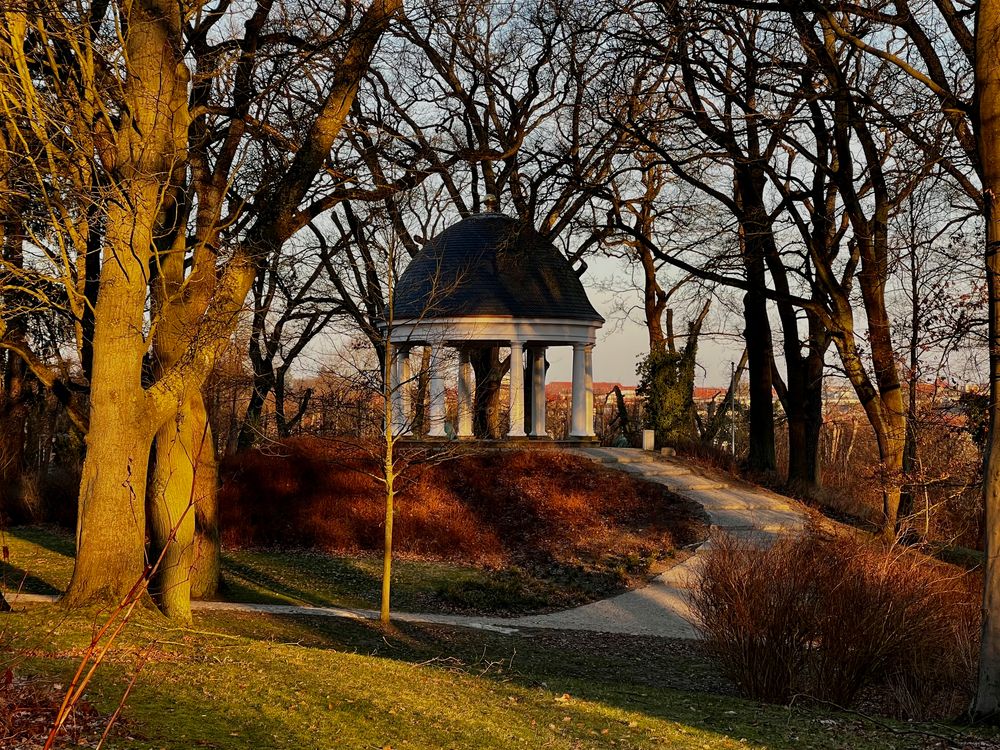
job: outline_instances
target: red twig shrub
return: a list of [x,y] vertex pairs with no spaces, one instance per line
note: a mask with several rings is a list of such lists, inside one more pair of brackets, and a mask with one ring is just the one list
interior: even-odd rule
[[693,595],[693,603],[705,641],[720,659],[724,669],[750,698],[783,704],[801,693],[845,707],[853,704],[867,687],[882,687],[883,702],[897,713],[913,715],[931,710],[959,712],[968,695],[978,613],[975,581],[967,574],[901,548],[887,549],[874,542],[824,534],[814,529],[797,538],[782,539],[768,548],[720,535],[706,555],[704,573]]
[[[577,561],[607,556],[612,549],[626,567],[630,562],[702,540],[707,531],[697,506],[656,486],[559,451],[475,451],[436,463],[414,464],[404,469],[394,524],[396,550],[405,555],[496,566],[526,560]],[[367,473],[377,472],[376,457],[356,447],[300,437],[264,452],[252,450],[227,460],[221,469],[220,524],[223,542],[230,546],[274,546],[315,548],[335,552],[374,552],[382,549],[383,488]]]

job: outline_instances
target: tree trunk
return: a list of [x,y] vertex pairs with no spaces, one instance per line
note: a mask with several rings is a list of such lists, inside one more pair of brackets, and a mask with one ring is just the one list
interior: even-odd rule
[[[94,352],[95,381],[92,388],[89,429],[86,439],[86,456],[83,467],[79,500],[76,559],[72,577],[64,601],[71,606],[94,602],[116,604],[129,592],[144,573],[145,505],[146,478],[151,440],[145,429],[143,407],[137,369],[124,360],[107,360],[102,333],[103,321],[99,313],[96,328]],[[121,386],[130,380],[123,371],[133,369],[132,388]]]
[[809,355],[789,362],[786,346],[787,378],[787,392],[784,405],[788,424],[788,470],[787,483],[791,488],[808,496],[814,494],[821,484],[821,467],[819,457],[819,446],[823,420],[823,391],[824,345],[811,336]]
[[181,20],[179,7],[164,0],[142,0],[129,6],[123,27],[125,71],[124,98],[114,157],[118,196],[107,203],[105,240],[94,317],[90,414],[79,502],[76,563],[65,600],[71,604],[95,600],[117,604],[145,575],[144,556],[146,483],[152,438],[161,415],[142,385],[143,363],[148,344],[145,336],[150,261],[159,219],[165,207],[164,176],[172,173],[181,159],[187,126],[187,89],[190,78],[180,53]]
[[820,442],[824,419],[823,412],[823,371],[824,364],[821,358],[818,364],[818,371],[807,385],[805,424],[805,441],[802,451],[804,455],[803,472],[800,478],[809,492],[814,492],[822,486],[822,467],[820,459]]
[[750,471],[765,473],[773,472],[776,466],[772,375],[772,347],[770,327],[767,311],[766,299],[760,294],[749,292],[744,296],[745,338],[748,359],[749,405],[749,452],[745,463]]
[[[38,521],[24,504],[23,483],[25,471],[25,431],[28,415],[28,369],[24,360],[9,350],[5,355],[0,396],[0,525],[6,521],[19,522]],[[11,216],[0,222],[0,235],[4,262],[13,268],[23,268],[23,245],[25,238],[23,225],[19,218]],[[25,321],[15,313],[6,323],[5,339],[22,345],[26,340]],[[23,301],[18,299],[16,293],[5,295],[4,302],[15,311]]]
[[0,525],[6,520],[23,523],[38,522],[39,518],[31,517],[30,508],[24,506],[25,442],[25,431],[28,415],[28,406],[26,390],[27,369],[23,359],[8,351],[3,374],[3,390],[0,405]]
[[416,379],[416,386],[414,396],[414,407],[413,428],[416,435],[423,436],[427,435],[429,427],[427,423],[427,401],[429,390],[429,380],[431,360],[431,346],[422,346],[420,365]]
[[145,273],[150,255],[158,193],[156,182],[137,179],[131,205],[110,203],[105,259],[95,313],[92,379],[88,429],[78,508],[77,549],[75,568],[64,600],[71,605],[94,601],[116,605],[144,575],[145,495],[151,444],[150,405],[142,385],[143,356],[147,348],[143,330],[147,292]]
[[502,415],[500,407],[501,385],[504,373],[503,365],[499,358],[499,347],[489,347],[472,350],[470,359],[475,375],[476,382],[475,389],[474,432],[477,436],[489,439],[498,439],[502,437]]
[[215,444],[201,393],[195,395],[191,402],[191,425],[194,436],[202,435],[202,446],[196,448],[197,463],[194,476],[195,526],[194,552],[191,575],[191,596],[196,599],[210,599],[217,595],[221,582],[221,549],[218,522],[218,468],[215,451]]
[[155,459],[149,509],[150,535],[150,560],[160,562],[150,591],[165,614],[172,619],[190,623],[190,594],[195,522],[194,497],[195,437],[191,429],[190,405],[186,402],[177,412],[175,418],[161,426],[156,435],[155,446]]
[[741,251],[747,280],[752,288],[744,296],[745,340],[748,359],[749,407],[749,448],[745,466],[751,471],[766,474],[773,472],[776,467],[772,371],[773,367],[773,347],[767,300],[760,291],[766,288],[766,259],[774,241],[772,225],[761,199],[766,178],[761,169],[737,169],[735,185],[736,200],[742,211],[739,228]]
[[[27,422],[26,384],[27,368],[23,359],[11,350],[0,352],[2,387],[0,394],[0,530],[10,523],[37,521],[31,509],[24,504],[23,481],[25,469],[25,429]],[[24,269],[24,252],[25,232],[22,190],[16,188],[7,177],[17,174],[11,162],[13,154],[4,136],[0,134],[0,257],[3,263],[5,280],[16,281],[18,269]],[[4,312],[0,319],[3,328],[2,337],[17,344],[25,344],[25,316],[17,314],[27,300],[14,289],[5,289],[0,302]],[[9,611],[6,601],[0,601],[0,611]]]
[[[987,140],[984,127],[983,140],[990,144],[992,151],[984,151],[984,162],[988,175],[992,166],[994,179],[987,186],[987,241],[986,260],[989,308],[990,376],[990,425],[984,471],[984,555],[985,559],[982,632],[976,697],[972,708],[975,718],[995,720],[1000,714],[1000,217],[993,204],[990,188],[1000,191],[1000,141],[992,132]],[[993,100],[989,119],[985,110],[980,113],[984,123],[990,123],[992,128],[1000,128],[997,114],[1000,109],[1000,80],[989,81]],[[989,15],[993,28],[1000,31],[1000,3]],[[979,12],[981,30],[986,10],[984,5]],[[991,52],[999,70],[1000,60]]]
[[1000,46],[996,43],[1000,33],[1000,3],[996,0],[981,0],[976,17],[976,95],[979,117],[979,151],[982,165],[986,226],[986,245],[985,262],[988,291],[988,330],[990,375],[990,407],[989,434],[984,471],[984,499],[985,511],[984,550],[985,558],[982,632],[976,697],[971,711],[975,718],[995,720],[1000,716],[1000,214],[995,203],[1000,192]]
[[865,304],[871,360],[878,388],[881,424],[876,428],[883,474],[883,526],[880,534],[888,544],[896,539],[907,428],[906,409],[898,372],[889,319],[885,305],[885,284],[886,270],[880,261],[874,273],[865,265],[859,275],[859,284]]
[[151,561],[164,556],[151,591],[166,615],[174,619],[190,621],[190,600],[192,596],[204,598],[216,594],[219,585],[220,555],[216,507],[217,474],[213,443],[202,396],[196,392],[183,405],[174,418],[162,426],[156,435],[155,460],[150,508]]
[[252,448],[258,441],[261,435],[263,420],[263,410],[267,397],[273,386],[273,377],[268,376],[254,375],[253,384],[249,402],[240,426],[237,442],[237,451],[243,451]]

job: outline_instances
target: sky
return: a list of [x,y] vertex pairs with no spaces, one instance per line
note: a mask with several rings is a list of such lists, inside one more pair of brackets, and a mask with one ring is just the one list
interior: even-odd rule
[[[594,379],[601,382],[618,382],[624,385],[637,384],[636,366],[640,358],[648,352],[648,340],[640,309],[628,316],[622,310],[640,305],[641,299],[638,290],[628,293],[610,290],[612,280],[621,280],[628,272],[624,270],[621,261],[609,258],[588,259],[589,268],[582,280],[592,303],[607,322],[599,333],[593,355]],[[740,358],[743,343],[705,335],[699,343],[697,385],[728,385],[732,361]],[[572,347],[550,347],[547,353],[550,368],[548,374],[549,381],[567,381],[571,379]],[[720,313],[709,319],[709,329],[713,321],[721,328]],[[680,329],[684,324],[683,312],[679,311]]]

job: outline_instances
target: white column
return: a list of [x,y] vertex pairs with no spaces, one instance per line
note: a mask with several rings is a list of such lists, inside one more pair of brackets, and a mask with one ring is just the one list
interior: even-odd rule
[[573,344],[572,397],[571,437],[589,437],[589,432],[586,423],[586,369],[584,344]]
[[398,435],[402,429],[403,417],[402,390],[400,386],[400,358],[402,351],[393,345],[389,345],[386,355],[389,359],[389,388],[390,412],[393,435]]
[[596,435],[594,427],[594,402],[593,379],[593,362],[592,357],[593,345],[587,345],[584,350],[585,356],[585,414],[587,435],[592,437]]
[[531,437],[546,437],[546,405],[545,382],[546,378],[545,365],[545,358],[546,348],[538,346],[531,349],[532,402],[532,422]]
[[401,347],[398,354],[399,372],[399,406],[401,411],[398,435],[411,435],[413,416],[411,406],[411,400],[412,376],[410,364],[410,349]]
[[441,353],[440,348],[432,348],[429,360],[428,384],[429,390],[429,407],[428,411],[429,423],[429,429],[428,436],[433,437],[442,437],[446,436],[445,427],[446,410],[445,391],[445,385],[440,358]]
[[457,433],[458,437],[473,437],[474,375],[468,350],[463,348],[459,350],[458,395],[458,404]]
[[524,437],[526,434],[524,430],[524,385],[523,344],[519,341],[510,341],[509,389],[509,425],[508,437]]

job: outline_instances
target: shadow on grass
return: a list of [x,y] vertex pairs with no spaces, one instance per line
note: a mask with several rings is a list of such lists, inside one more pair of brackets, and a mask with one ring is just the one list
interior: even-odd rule
[[[506,683],[498,701],[495,682],[472,679],[457,673],[434,675],[406,664],[344,655],[331,660],[313,653],[293,654],[280,647],[279,654],[256,650],[245,658],[258,669],[247,675],[236,665],[197,666],[179,683],[173,676],[176,665],[149,665],[129,699],[125,720],[143,735],[134,742],[118,740],[117,747],[190,748],[198,745],[218,748],[364,747],[483,748],[548,747],[560,749],[610,747],[734,748],[742,746],[726,729],[684,714],[685,706],[672,706],[651,714],[631,706],[636,713],[623,715],[611,704],[576,694],[570,704],[553,701],[547,693]],[[101,677],[102,704],[121,690],[122,676],[107,672]],[[699,735],[662,745],[658,735],[670,731]],[[310,675],[307,687],[301,682],[304,674]]]
[[58,555],[72,558],[75,554],[75,539],[71,532],[61,528],[47,525],[43,526],[35,525],[31,526],[19,526],[8,529],[6,533],[15,539],[33,544]]
[[72,535],[61,529],[48,526],[22,526],[4,530],[3,537],[8,559],[0,564],[0,580],[6,591],[18,591],[35,594],[60,594],[69,578],[75,551],[75,544]]
[[0,563],[0,587],[6,593],[24,593],[50,595],[58,595],[64,593],[61,589],[21,568],[12,565],[8,563]]
[[[122,732],[113,744],[122,750],[155,747],[176,750],[205,746],[223,750],[251,747],[296,748],[331,747],[512,748],[516,747],[589,748],[615,747],[737,750],[748,745],[762,750],[876,750],[944,747],[923,741],[917,725],[863,721],[857,716],[831,711],[761,705],[736,698],[730,685],[718,684],[717,667],[693,642],[531,630],[515,636],[425,625],[383,629],[372,623],[326,618],[200,613],[193,631],[172,630],[161,620],[139,622],[125,637],[130,647],[169,631],[163,652],[154,651],[128,701]],[[126,657],[105,662],[89,695],[103,713],[115,709],[133,666]],[[61,634],[58,656],[29,655],[20,674],[41,674],[62,683],[77,661],[61,656],[64,649],[79,641],[79,634]],[[987,741],[955,746],[995,747]]]
[[[542,688],[555,699],[555,704],[576,707],[621,717],[624,710],[640,717],[638,727],[655,726],[656,741],[649,745],[632,741],[621,743],[629,747],[727,748],[751,745],[764,749],[868,750],[872,748],[940,748],[940,731],[961,737],[964,729],[926,726],[939,737],[921,736],[921,727],[823,708],[767,706],[739,698],[734,685],[720,675],[719,665],[695,642],[648,637],[620,636],[580,632],[532,630],[510,636],[477,630],[402,623],[386,630],[375,623],[316,617],[263,616],[204,613],[197,625],[277,645],[290,642],[308,651],[331,650],[364,654],[395,662],[488,681],[490,694],[507,695],[514,685],[524,690]],[[988,742],[954,746],[994,747],[995,732]],[[606,747],[606,743],[573,745],[573,747]],[[536,695],[536,704],[549,699]]]
[[[692,715],[687,696],[628,685],[612,691],[612,673],[601,684],[550,676],[538,663],[531,663],[532,674],[518,671],[521,650],[503,656],[490,642],[451,641],[448,635],[421,629],[386,631],[361,623],[316,624],[282,618],[266,618],[280,633],[280,642],[261,638],[254,644],[206,643],[194,660],[168,658],[149,661],[128,701],[123,730],[137,739],[118,737],[114,745],[121,748],[258,747],[337,747],[512,748],[516,747],[589,748],[739,748],[739,738],[748,735],[733,717],[706,719],[704,711]],[[101,712],[113,709],[131,668],[126,662],[111,661],[104,665],[89,693]],[[374,659],[347,653],[332,655],[296,643],[295,625],[314,631],[313,645],[379,657]],[[62,681],[74,661],[37,660],[33,668]],[[533,654],[525,654],[526,662],[537,662]]]
[[[316,606],[372,606],[365,592],[377,592],[381,583],[376,577],[348,560],[341,560],[330,557],[323,560],[324,565],[336,569],[332,575],[324,575],[325,581],[343,584],[342,588],[332,590],[328,596],[290,582],[287,578],[278,577],[281,572],[293,576],[300,576],[304,573],[295,565],[286,561],[282,569],[276,574],[263,570],[263,566],[240,562],[224,552],[223,561],[224,592],[226,600],[249,603],[306,604]],[[274,566],[275,560],[269,560],[267,565]]]
[[554,685],[556,681],[582,681],[618,690],[622,685],[680,689],[697,692],[736,694],[733,684],[718,675],[718,667],[696,642],[648,637],[612,635],[573,631],[529,630],[511,636],[484,630],[400,622],[387,629],[373,621],[356,621],[343,618],[203,612],[198,614],[199,625],[261,641],[293,641],[307,648],[358,652],[410,663],[429,664],[528,685]]

